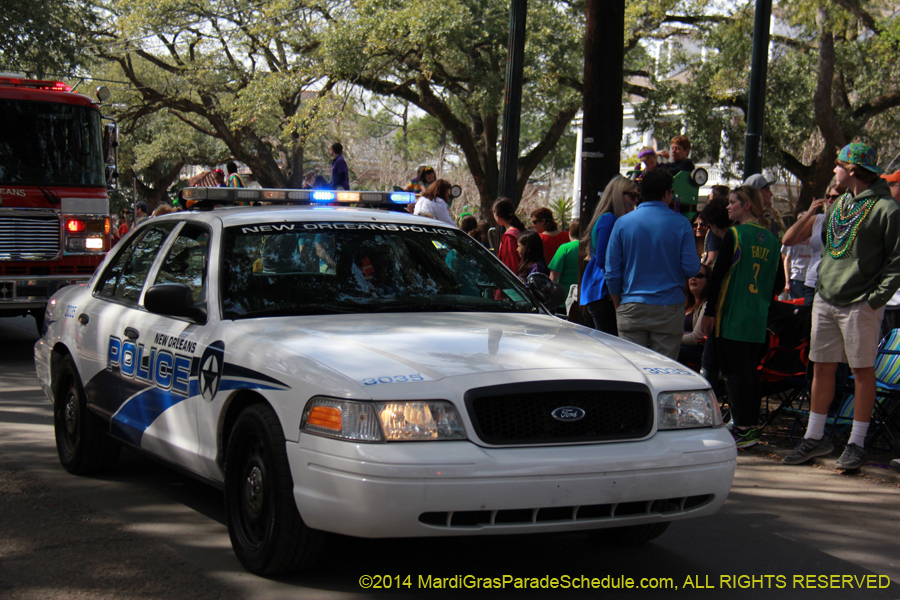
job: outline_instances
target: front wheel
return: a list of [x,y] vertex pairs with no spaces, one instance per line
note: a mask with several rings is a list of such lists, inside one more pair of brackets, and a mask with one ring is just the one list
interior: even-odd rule
[[102,430],[98,418],[90,413],[87,405],[85,392],[73,360],[70,356],[65,356],[61,362],[54,408],[54,424],[56,444],[60,461],[64,468],[70,473],[84,475],[102,472],[113,467],[117,461],[121,450],[121,445]]
[[327,534],[308,528],[304,523],[297,509],[293,493],[293,482],[285,448],[285,440],[280,422],[272,409],[264,403],[248,406],[238,417],[228,443],[225,472],[225,506],[229,533],[235,554],[244,567],[257,575],[272,575],[292,572],[312,566],[320,555]]

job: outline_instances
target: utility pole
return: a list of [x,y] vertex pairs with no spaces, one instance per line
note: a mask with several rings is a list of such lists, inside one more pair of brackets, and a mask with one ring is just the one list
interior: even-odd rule
[[510,30],[508,50],[505,103],[502,126],[501,151],[498,196],[511,198],[515,204],[517,197],[517,182],[521,108],[526,26],[527,0],[511,0],[510,19]]
[[755,12],[749,96],[748,100],[747,129],[745,140],[744,167],[744,178],[762,171],[762,139],[764,122],[769,38],[769,28],[772,6],[772,0],[757,0]]
[[576,160],[582,160],[581,191],[581,221],[586,228],[590,221],[602,191],[610,180],[619,173],[620,154],[623,124],[624,46],[625,0],[587,0],[585,40],[584,68],[583,143]]
[[[619,167],[623,122],[624,54],[625,0],[587,0],[584,61],[584,91],[582,128],[575,160],[581,162],[580,220],[584,231],[589,225],[601,193],[609,181],[619,173]],[[579,310],[570,312],[570,320],[592,325],[591,319]],[[579,260],[579,282],[583,276],[585,261]],[[588,249],[580,248],[580,256],[587,255]]]

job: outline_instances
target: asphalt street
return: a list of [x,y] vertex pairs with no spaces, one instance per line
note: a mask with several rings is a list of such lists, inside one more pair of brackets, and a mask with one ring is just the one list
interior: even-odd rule
[[[763,447],[753,454],[741,451],[735,483],[724,509],[712,517],[675,523],[663,537],[645,546],[618,548],[599,545],[584,535],[507,536],[458,538],[367,540],[335,536],[320,566],[311,572],[280,579],[262,579],[244,571],[231,552],[220,492],[131,451],[126,451],[115,471],[102,477],[78,477],[67,474],[59,465],[55,451],[50,405],[36,383],[31,353],[36,336],[31,318],[0,319],[0,510],[0,599],[89,598],[247,598],[251,599],[450,596],[519,597],[670,598],[900,598],[900,478],[841,474],[822,464],[787,468]],[[595,582],[602,589],[572,589],[572,582]],[[515,585],[548,586],[525,592]],[[570,581],[570,588],[551,589],[555,577],[557,585]],[[458,589],[476,583],[481,589]],[[483,589],[497,583],[501,589]]]

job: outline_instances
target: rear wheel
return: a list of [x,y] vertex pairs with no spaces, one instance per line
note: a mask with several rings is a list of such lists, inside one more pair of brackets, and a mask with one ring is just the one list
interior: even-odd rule
[[103,431],[98,418],[90,413],[87,405],[85,392],[73,360],[70,356],[65,356],[60,366],[54,411],[54,424],[56,443],[60,462],[69,473],[84,475],[102,472],[113,467],[117,461],[121,450],[121,445]]
[[238,417],[228,443],[225,474],[225,504],[229,534],[237,558],[249,571],[261,575],[274,575],[311,567],[319,557],[326,537],[325,533],[307,528],[297,509],[293,493],[293,482],[285,448],[285,440],[280,422],[272,409],[263,403],[247,407]]

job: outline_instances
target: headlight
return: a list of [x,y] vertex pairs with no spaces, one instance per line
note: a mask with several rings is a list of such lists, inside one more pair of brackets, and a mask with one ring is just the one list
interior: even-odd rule
[[359,402],[317,397],[310,400],[304,412],[300,426],[300,430],[347,440],[369,442],[402,441],[453,440],[465,439],[465,432],[458,413],[451,403],[440,401]]
[[669,392],[658,394],[658,430],[685,428],[706,427],[716,427],[724,425],[715,394],[710,388],[705,390]]
[[376,403],[379,416],[387,441],[451,440],[466,439],[461,420],[455,408],[449,402],[435,401],[416,401],[412,402],[382,402]]

